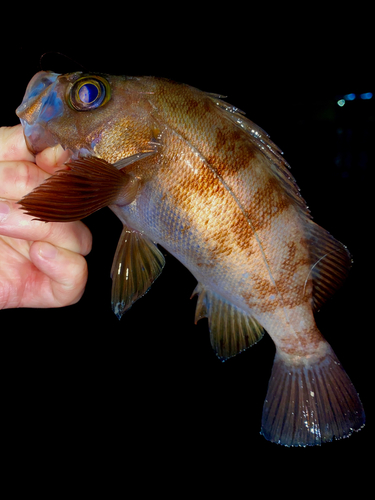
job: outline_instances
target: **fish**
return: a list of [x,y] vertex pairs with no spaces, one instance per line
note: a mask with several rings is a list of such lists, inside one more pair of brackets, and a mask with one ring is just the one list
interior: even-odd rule
[[286,446],[312,446],[347,437],[365,425],[365,414],[359,395],[331,347],[316,326],[315,315],[344,282],[353,263],[348,249],[314,221],[283,154],[266,133],[221,95],[202,91],[189,85],[158,77],[134,77],[82,72],[63,74],[41,71],[31,79],[22,102],[16,112],[22,124],[27,145],[34,154],[59,143],[71,155],[65,166],[19,201],[22,210],[36,219],[47,222],[66,222],[79,220],[108,205],[124,225],[112,265],[112,308],[118,319],[148,290],[161,273],[165,264],[163,249],[176,257],[198,281],[192,296],[197,296],[195,322],[207,317],[211,345],[220,360],[225,361],[252,346],[267,332],[275,344],[275,356],[262,413],[261,434],[269,441]]

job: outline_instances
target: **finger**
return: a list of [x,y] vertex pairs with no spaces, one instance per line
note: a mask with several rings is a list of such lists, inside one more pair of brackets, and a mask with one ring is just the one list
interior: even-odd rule
[[24,139],[23,130],[21,124],[13,127],[0,127],[0,161],[8,161],[19,160],[34,161],[34,155],[28,150]]
[[36,162],[39,167],[45,171],[52,174],[55,170],[60,169],[63,165],[71,157],[71,153],[69,150],[65,150],[59,145],[55,145],[57,146],[47,148],[40,153],[36,155]]
[[50,175],[37,167],[34,163],[27,161],[4,161],[0,163],[0,198],[4,198],[12,200],[18,200],[30,192],[42,182]]
[[92,243],[92,237],[88,228],[80,221],[68,223],[46,223],[34,220],[30,216],[23,213],[18,204],[5,200],[0,200],[0,235],[31,241],[45,241],[55,245],[86,256],[90,252]]
[[[81,297],[84,291],[87,280],[88,273],[86,260],[80,255],[74,252],[54,246],[45,242],[34,242],[30,248],[30,258],[32,262],[40,271],[46,275],[49,279],[44,281],[44,290],[40,290],[39,296],[43,298],[43,303],[36,305],[29,305],[29,307],[62,307],[76,303]],[[39,300],[37,296],[34,300]]]

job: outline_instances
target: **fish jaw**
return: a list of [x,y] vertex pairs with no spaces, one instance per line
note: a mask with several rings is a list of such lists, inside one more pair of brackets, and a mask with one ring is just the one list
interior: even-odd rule
[[25,140],[28,148],[33,154],[37,154],[46,148],[59,144],[59,142],[47,128],[48,122],[62,116],[64,110],[64,106],[62,100],[55,89],[60,75],[52,72],[45,71],[41,71],[32,78],[28,85],[22,102],[16,111],[17,116],[19,117],[24,131]]

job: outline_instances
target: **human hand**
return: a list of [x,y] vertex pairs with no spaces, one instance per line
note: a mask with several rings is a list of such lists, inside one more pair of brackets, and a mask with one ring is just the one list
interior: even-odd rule
[[82,296],[87,280],[87,264],[83,256],[88,254],[91,249],[92,239],[90,231],[82,222],[60,223],[46,223],[34,220],[29,216],[24,214],[16,202],[46,179],[68,159],[68,155],[61,147],[49,148],[40,153],[35,157],[27,150],[21,125],[0,128],[0,309],[22,307],[60,307],[76,303]]

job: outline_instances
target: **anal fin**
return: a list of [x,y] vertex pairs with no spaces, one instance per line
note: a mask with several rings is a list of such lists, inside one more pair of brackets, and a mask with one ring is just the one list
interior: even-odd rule
[[124,312],[131,307],[134,302],[145,294],[156,279],[160,275],[165,263],[164,257],[155,244],[145,236],[135,230],[130,230],[124,226],[117,248],[113,262],[111,271],[112,283],[112,308],[117,317],[120,319]]
[[264,331],[261,325],[252,317],[246,314],[240,309],[224,299],[214,292],[199,283],[198,284],[192,295],[198,294],[198,298],[195,318],[195,322],[202,318],[207,317],[209,326],[211,344],[217,355],[223,361],[234,356],[257,342],[262,338]]

